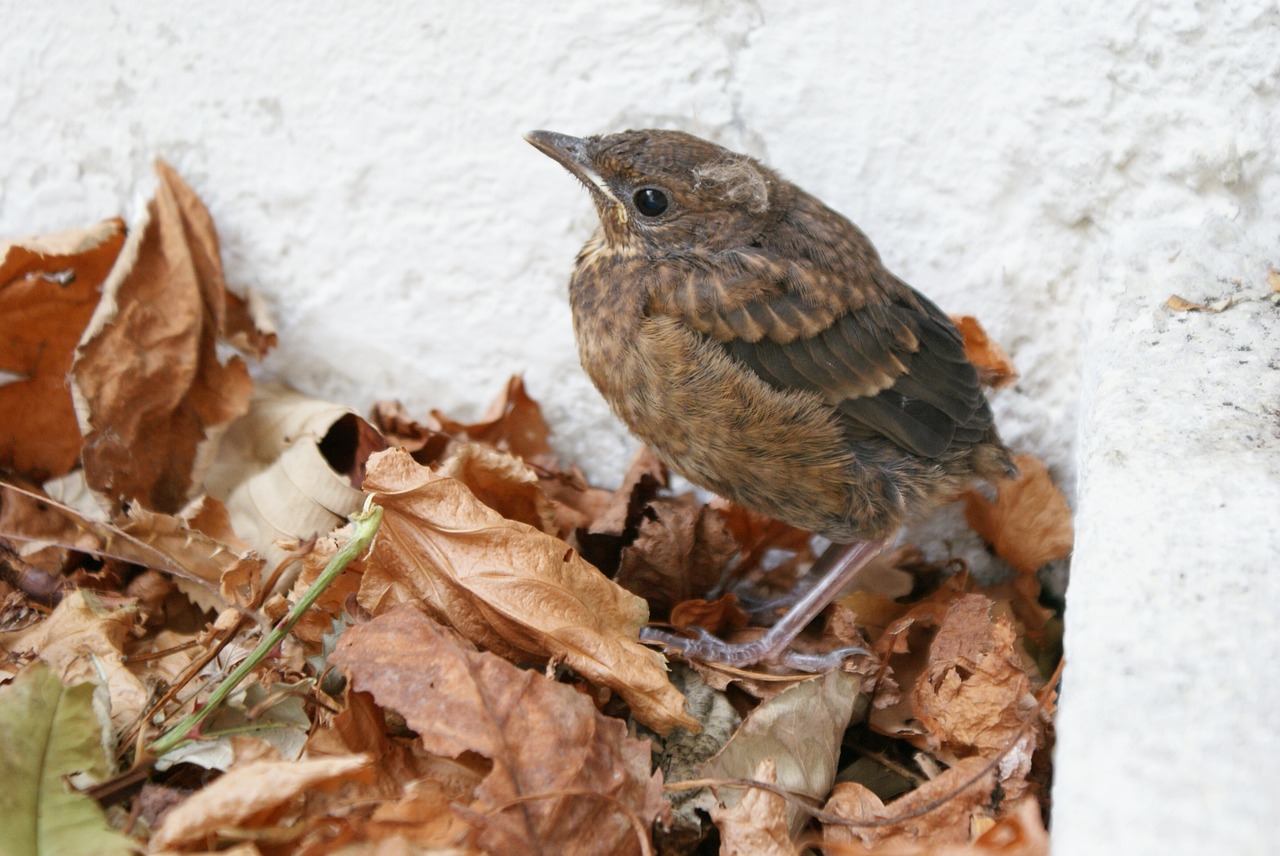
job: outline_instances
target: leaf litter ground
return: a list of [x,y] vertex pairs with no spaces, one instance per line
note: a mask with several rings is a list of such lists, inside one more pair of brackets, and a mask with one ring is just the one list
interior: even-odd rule
[[[706,630],[737,641],[759,633],[770,600],[801,584],[814,556],[810,535],[719,500],[671,492],[663,465],[642,448],[618,489],[602,489],[557,458],[538,404],[514,377],[483,418],[471,424],[381,401],[368,417],[277,385],[255,385],[246,366],[276,344],[259,302],[226,289],[213,222],[194,192],[163,162],[156,197],[133,229],[116,218],[85,230],[0,244],[0,469],[0,778],[0,838],[11,853],[719,853],[1046,854],[1060,620],[1042,602],[1037,572],[1071,552],[1070,510],[1042,462],[1022,455],[1020,479],[962,495],[967,522],[1010,568],[998,585],[978,585],[961,562],[903,546],[881,557],[797,644],[815,653],[858,644],[870,652],[823,676],[669,660],[637,639],[645,623]],[[1014,383],[1013,365],[973,318],[957,317],[974,361],[990,386]],[[350,561],[352,535],[375,540]]]

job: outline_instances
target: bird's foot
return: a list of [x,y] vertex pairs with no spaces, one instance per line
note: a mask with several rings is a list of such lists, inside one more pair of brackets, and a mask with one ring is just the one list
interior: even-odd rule
[[687,658],[706,662],[738,667],[762,663],[776,664],[802,672],[815,673],[829,671],[840,667],[846,659],[853,656],[871,654],[865,648],[854,646],[845,647],[821,654],[809,654],[791,650],[787,646],[791,640],[771,639],[769,634],[750,642],[730,643],[700,629],[696,629],[697,638],[684,637],[656,628],[646,627],[641,632],[641,640],[661,643],[667,651],[679,654]]

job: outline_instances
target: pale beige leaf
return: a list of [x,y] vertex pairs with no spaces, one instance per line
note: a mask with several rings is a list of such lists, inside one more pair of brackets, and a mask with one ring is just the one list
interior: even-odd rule
[[[708,778],[750,778],[761,760],[769,758],[776,762],[777,783],[789,791],[819,800],[827,795],[834,780],[842,740],[860,692],[861,681],[856,675],[834,670],[822,676],[799,682],[778,695],[763,702],[750,713],[723,749],[703,767],[702,776]],[[793,807],[787,809],[788,825],[794,838],[808,818]],[[738,798],[738,792],[726,789],[721,795],[726,805],[732,806]]]
[[[751,788],[746,791],[739,802],[732,808],[713,808],[710,815],[720,831],[721,843],[720,856],[795,856],[799,850],[792,841],[788,830],[786,802],[781,796],[763,789]],[[767,758],[760,761],[753,773],[752,779],[768,784],[777,784],[776,765],[772,759]]]
[[110,601],[91,591],[77,590],[65,597],[44,621],[19,631],[0,634],[0,652],[11,656],[34,654],[50,666],[66,685],[87,681],[105,685],[109,694],[112,725],[121,732],[134,723],[150,701],[149,689],[124,664],[123,648],[135,625],[138,613],[132,606]]
[[[205,478],[207,492],[225,504],[233,530],[262,555],[277,561],[286,555],[277,543],[327,534],[360,508],[364,496],[352,481],[370,450],[383,447],[375,431],[348,407],[308,397],[280,383],[261,384],[254,392],[247,413],[229,426],[218,448],[218,456]],[[341,450],[343,454],[326,456],[326,450]]]

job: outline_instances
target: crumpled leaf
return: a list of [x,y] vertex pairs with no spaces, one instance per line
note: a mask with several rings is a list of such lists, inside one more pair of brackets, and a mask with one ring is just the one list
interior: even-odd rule
[[[842,738],[848,726],[860,693],[860,678],[841,671],[833,671],[821,676],[801,681],[762,703],[752,711],[722,750],[703,767],[702,776],[708,778],[750,778],[761,760],[769,758],[776,762],[777,782],[788,791],[820,800],[828,794],[835,777]],[[795,808],[789,806],[786,810],[791,836],[796,837],[808,819]],[[726,788],[721,794],[723,803],[728,806],[736,804],[741,792]]]
[[511,454],[492,447],[475,443],[461,443],[441,465],[437,471],[441,476],[458,479],[482,502],[508,519],[522,522],[549,534],[556,534],[555,511],[550,501],[541,489],[538,476],[523,460]]
[[0,686],[0,782],[0,842],[6,856],[41,856],[48,853],[63,856],[125,856],[135,851],[133,842],[111,829],[101,809],[93,799],[74,790],[65,778],[78,774],[95,782],[103,780],[112,772],[104,748],[104,728],[93,708],[94,684],[82,682],[68,688],[44,663],[36,663],[23,670],[8,686]]
[[646,599],[657,618],[666,615],[675,604],[706,594],[721,579],[730,560],[737,554],[739,545],[727,531],[723,517],[717,509],[702,503],[691,493],[676,497],[658,497],[647,503],[639,515],[638,530],[633,541],[623,548],[618,571],[614,578],[618,584]]
[[520,669],[492,654],[475,651],[414,608],[401,607],[348,630],[342,637],[331,660],[349,675],[356,690],[371,692],[381,706],[397,711],[418,735],[428,752],[454,758],[469,751],[491,759],[493,766],[465,815],[478,831],[478,845],[488,853],[620,854],[640,852],[636,832],[618,805],[639,816],[646,830],[663,807],[660,775],[649,773],[649,743],[629,737],[623,721],[600,715],[587,697],[536,672]]
[[[995,786],[994,771],[983,772],[988,762],[978,758],[968,758],[886,805],[874,793],[858,783],[846,782],[837,785],[824,808],[825,812],[853,821],[864,822],[906,817],[902,822],[883,826],[846,826],[830,823],[823,825],[823,841],[829,845],[853,845],[860,842],[867,847],[876,846],[875,853],[892,852],[894,846],[922,844],[932,848],[969,842],[972,822],[986,816],[986,809]],[[927,807],[931,809],[915,817],[908,817]]]
[[[721,833],[721,856],[795,856],[799,851],[789,835],[785,800],[778,794],[759,788],[749,788],[733,808],[713,807],[711,815]],[[764,758],[759,762],[752,776],[753,780],[769,784],[777,784],[776,765],[772,758]]]
[[519,522],[509,521],[477,500],[459,481],[442,477],[415,463],[407,453],[392,449],[371,457],[365,485],[385,511],[379,536],[366,563],[359,602],[375,616],[400,603],[421,604],[477,644],[518,662],[554,659],[565,663],[591,682],[614,689],[627,701],[638,719],[663,734],[675,726],[698,727],[682,710],[683,699],[667,680],[663,657],[638,643],[639,628],[648,620],[645,603],[608,580],[562,541]]
[[71,385],[84,444],[82,458],[90,486],[112,500],[136,500],[156,511],[174,513],[187,502],[203,474],[203,465],[222,426],[246,411],[252,386],[245,362],[237,356],[225,364],[218,358],[217,343],[228,336],[228,294],[221,268],[216,233],[208,213],[193,192],[165,162],[156,161],[160,183],[143,222],[130,235],[102,289],[104,293],[80,343],[71,373]]
[[503,392],[493,401],[485,415],[477,422],[468,424],[455,421],[437,411],[432,414],[447,433],[490,445],[519,457],[530,463],[554,463],[554,455],[548,439],[551,432],[542,415],[540,407],[526,392],[521,375],[511,377]]
[[1036,744],[1036,732],[1026,726],[1037,714],[1037,706],[1017,645],[1017,638],[1010,620],[992,613],[992,602],[983,595],[969,593],[951,604],[929,649],[928,666],[913,688],[913,703],[916,719],[926,730],[928,748],[942,761],[953,764],[968,756],[991,759],[1008,749],[1010,743],[1025,735],[1015,748],[1005,753],[1001,766],[1002,787],[1013,797],[1018,796]]
[[1010,386],[1017,380],[1019,374],[1006,352],[995,341],[991,340],[983,327],[975,317],[966,315],[951,315],[951,319],[961,333],[964,341],[965,356],[977,369],[979,381],[985,385],[997,388]]
[[709,633],[719,636],[725,636],[748,626],[750,617],[740,605],[738,597],[731,591],[712,601],[694,599],[683,601],[671,610],[670,622],[675,627],[684,631],[698,626]]
[[609,496],[602,508],[598,508],[588,526],[577,530],[576,538],[584,557],[608,576],[614,577],[620,564],[622,549],[633,541],[637,534],[643,509],[657,496],[660,489],[667,486],[669,477],[666,468],[647,446],[641,446],[633,456],[620,487]]
[[69,472],[78,462],[82,440],[66,381],[75,348],[99,301],[100,289],[125,240],[124,222],[116,217],[89,228],[0,245],[0,379],[12,375],[7,381],[0,380],[0,468],[12,469],[37,482]]
[[1074,532],[1070,508],[1060,490],[1054,485],[1044,462],[1032,455],[1025,454],[1014,457],[1021,474],[1015,479],[998,481],[995,485],[997,496],[993,503],[976,490],[965,490],[964,495],[966,522],[1006,561],[1022,573],[1031,573],[1049,562],[1069,555],[1073,546]]
[[120,603],[117,597],[103,596],[84,590],[77,590],[67,595],[44,621],[13,633],[0,634],[0,651],[12,655],[28,652],[33,653],[55,670],[64,682],[88,681],[105,684],[109,694],[111,722],[121,732],[135,722],[149,701],[149,689],[124,663],[123,648],[138,618],[136,607]]
[[208,836],[234,829],[259,829],[276,825],[289,816],[303,796],[314,790],[332,789],[350,779],[369,778],[374,761],[365,754],[296,761],[259,760],[236,765],[219,778],[197,791],[165,815],[160,827],[149,841],[152,852],[202,843]]

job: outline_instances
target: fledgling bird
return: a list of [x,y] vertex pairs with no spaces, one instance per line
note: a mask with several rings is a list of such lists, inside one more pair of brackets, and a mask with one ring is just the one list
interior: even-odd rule
[[680,131],[636,130],[585,139],[536,130],[525,138],[576,176],[589,190],[602,223],[579,254],[569,287],[580,362],[614,411],[665,463],[692,482],[750,508],[824,536],[834,543],[813,568],[819,580],[762,639],[736,646],[707,635],[695,640],[650,633],[686,655],[739,665],[774,660],[812,668],[830,667],[841,657],[808,659],[786,651],[794,638],[891,539],[904,522],[951,498],[973,477],[996,479],[1016,473],[956,327],[933,303],[885,269],[869,239],[847,219],[758,161]]

